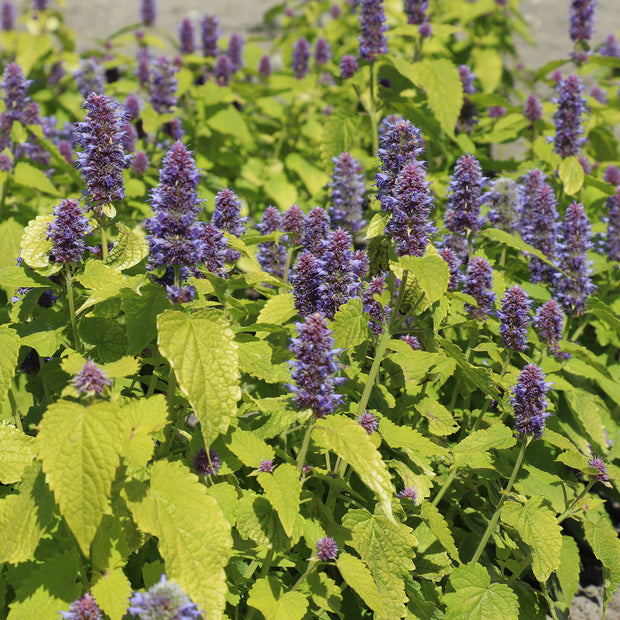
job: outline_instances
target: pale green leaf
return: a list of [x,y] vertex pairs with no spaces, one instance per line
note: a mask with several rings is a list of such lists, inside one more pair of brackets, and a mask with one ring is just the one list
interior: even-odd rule
[[499,51],[493,47],[485,46],[475,46],[472,50],[473,67],[476,75],[482,84],[483,92],[488,93],[496,93],[500,84],[503,71],[503,60]]
[[449,584],[455,591],[444,594],[444,600],[447,606],[445,620],[519,620],[519,608],[517,596],[511,588],[505,584],[495,583],[491,584],[489,575],[486,569],[479,564],[468,564],[459,567],[450,575]]
[[524,506],[514,501],[505,503],[501,517],[503,522],[516,530],[519,536],[530,548],[532,559],[532,567],[535,577],[540,581],[544,583],[560,564],[562,544],[561,529],[553,512],[543,504],[543,498],[539,496],[530,498]]
[[319,573],[313,572],[305,579],[309,587],[313,603],[320,608],[331,612],[338,615],[341,610],[342,600],[341,590],[334,580],[329,577],[323,572]]
[[395,424],[389,419],[384,417],[380,421],[378,430],[385,442],[393,448],[400,448],[413,451],[416,455],[427,457],[439,457],[448,456],[449,453],[447,449],[437,444],[414,429],[407,426],[399,426]]
[[127,269],[137,264],[148,255],[148,247],[144,239],[136,235],[130,228],[119,222],[116,225],[119,232],[116,241],[107,258],[105,264],[117,270],[122,270]]
[[420,516],[424,519],[433,533],[448,552],[452,558],[460,564],[461,563],[458,550],[455,544],[454,539],[447,522],[438,509],[429,502],[423,502],[421,508]]
[[486,429],[480,430],[469,434],[458,444],[454,447],[455,466],[460,467],[464,467],[468,465],[469,456],[486,452],[491,449],[508,449],[512,447],[516,444],[516,440],[512,431],[506,426],[502,424],[497,424]]
[[[37,269],[44,269],[50,266],[50,261],[49,254],[53,247],[53,242],[47,237],[50,224],[54,221],[54,217],[50,215],[40,215],[29,222],[22,236],[20,248],[20,257],[28,266]],[[62,265],[58,264],[58,270]]]
[[370,239],[378,236],[383,234],[386,224],[389,218],[387,214],[381,213],[375,213],[372,218],[367,228],[365,239]]
[[347,350],[354,347],[363,342],[368,338],[368,321],[363,312],[363,307],[361,299],[352,299],[337,310],[331,328],[332,330],[336,348]]
[[562,535],[562,546],[560,559],[560,563],[555,572],[559,583],[561,594],[561,598],[565,605],[565,610],[568,610],[579,586],[580,574],[580,556],[577,544],[572,536]]
[[284,592],[284,588],[275,576],[269,576],[258,580],[252,586],[247,602],[248,605],[259,610],[267,620],[301,620],[305,615],[308,604],[306,597],[298,591],[288,592]]
[[0,423],[0,483],[7,485],[20,481],[25,471],[31,464],[34,458],[33,449],[33,444],[34,438],[24,434],[24,432],[11,425],[4,423]]
[[596,556],[602,562],[605,593],[604,601],[606,607],[617,588],[620,581],[620,540],[615,529],[606,517],[597,512],[587,511],[584,525],[586,538]]
[[231,434],[226,446],[244,465],[249,467],[258,468],[263,460],[272,460],[274,456],[273,448],[258,437],[255,433],[236,428]]
[[55,196],[59,196],[59,192],[42,170],[39,169],[24,161],[19,161],[14,168],[13,176],[13,180],[16,184],[35,189],[47,194]]
[[479,232],[482,235],[493,241],[504,244],[517,250],[523,252],[533,255],[543,262],[553,267],[555,264],[540,251],[532,246],[526,243],[520,238],[505,231],[493,228],[485,228]]
[[45,482],[40,463],[36,461],[24,473],[18,492],[7,496],[0,500],[0,562],[16,563],[25,562],[33,556],[42,536],[51,525],[55,507],[54,499]]
[[391,340],[388,344],[388,348],[397,352],[390,356],[393,361],[400,366],[406,381],[417,384],[433,371],[446,373],[448,376],[453,373],[456,366],[455,362],[446,356],[441,354],[418,350],[414,350],[405,342],[401,340]]
[[257,318],[257,323],[265,323],[278,325],[282,325],[297,314],[294,304],[292,293],[284,293],[275,296],[269,299],[262,308]]
[[[8,218],[0,223],[0,267],[14,267],[15,263],[15,258],[19,255],[20,247],[20,240],[24,231],[24,226],[18,223],[12,218]],[[0,279],[4,283],[4,274]]]
[[601,406],[597,397],[589,392],[582,390],[573,390],[563,392],[568,403],[575,416],[582,426],[585,432],[585,436],[594,444],[603,449],[607,446],[606,439],[605,428],[602,416]]
[[230,484],[223,482],[219,482],[208,487],[208,491],[209,495],[215,498],[226,519],[232,527],[236,522],[238,498],[236,489]]
[[299,506],[301,486],[296,468],[290,464],[282,464],[276,468],[272,473],[260,473],[257,480],[265,492],[268,499],[277,512],[287,536],[292,537],[293,531],[297,515],[299,511]]
[[236,416],[238,401],[241,395],[239,384],[238,355],[237,345],[234,341],[234,335],[220,311],[211,310],[199,311],[191,316],[179,311],[168,310],[157,317],[159,348],[173,368],[181,390],[187,397],[197,417],[201,423],[201,428],[206,445],[210,445],[217,435],[226,432],[231,419]]
[[179,462],[158,461],[152,466],[150,484],[145,496],[138,492],[134,494],[130,485],[125,487],[130,509],[140,529],[159,538],[158,549],[165,562],[167,577],[178,584],[203,611],[210,620],[220,620],[223,616],[227,588],[224,568],[228,562],[232,545],[230,526],[224,517],[215,499],[208,494],[206,487],[199,482],[198,478]]
[[207,119],[207,125],[219,133],[232,136],[239,140],[242,145],[247,148],[251,146],[253,141],[246,122],[243,116],[232,106],[227,106],[214,114]]
[[20,345],[20,338],[17,332],[7,326],[3,325],[0,328],[0,350],[2,353],[0,356],[0,402],[4,401],[11,386],[16,370],[17,363]]
[[271,361],[272,349],[267,341],[257,340],[238,342],[239,364],[240,370],[268,383],[279,383],[290,381],[290,372],[287,365],[274,365]]
[[585,177],[584,169],[576,156],[564,158],[559,167],[559,177],[563,184],[565,193],[572,196],[579,191],[583,185]]
[[427,420],[428,424],[428,431],[432,434],[438,436],[447,436],[452,434],[459,428],[453,417],[449,410],[434,398],[426,397],[418,402],[415,406],[417,412]]
[[431,304],[437,301],[446,293],[450,275],[449,267],[445,261],[433,246],[429,245],[424,256],[420,257],[408,256],[401,257],[400,264],[404,269],[410,272],[410,278],[412,277],[425,294],[428,303]]
[[389,472],[374,444],[363,428],[353,420],[339,415],[333,415],[318,421],[312,433],[313,439],[321,448],[332,451],[350,465],[360,478],[377,496],[385,513],[392,519],[392,498],[394,493]]
[[91,593],[94,598],[101,609],[109,616],[110,620],[122,620],[126,612],[129,598],[133,590],[128,578],[120,568],[117,568],[100,575],[91,588]]
[[157,332],[157,326],[156,322],[157,316],[170,307],[170,302],[167,298],[165,289],[157,285],[148,283],[137,292],[126,288],[121,290],[121,299],[127,327],[128,353],[136,354],[146,347],[155,339]]
[[359,115],[350,117],[340,110],[336,110],[334,113],[329,115],[324,121],[320,149],[323,168],[326,169],[333,165],[333,158],[350,149],[355,140],[355,138],[360,121]]
[[123,443],[123,428],[118,409],[111,404],[104,402],[85,407],[77,403],[66,401],[60,401],[49,406],[40,424],[40,430],[36,440],[36,448],[43,463],[43,469],[63,516],[79,543],[85,555],[89,556],[89,547],[104,514],[109,507],[112,482],[119,464]]
[[378,618],[388,618],[388,614],[377,586],[374,581],[370,572],[364,563],[360,559],[343,551],[338,557],[336,561],[337,566],[341,575],[347,584],[359,595],[369,608],[376,612]]
[[310,195],[313,196],[325,188],[329,180],[328,175],[322,170],[318,168],[298,153],[294,152],[287,155],[285,161],[287,168],[295,172],[303,182]]

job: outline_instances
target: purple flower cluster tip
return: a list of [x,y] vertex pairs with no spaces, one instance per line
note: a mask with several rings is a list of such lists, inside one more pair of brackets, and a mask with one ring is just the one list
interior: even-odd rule
[[111,381],[108,377],[106,373],[91,360],[89,358],[86,362],[81,371],[73,378],[72,383],[81,396],[92,397],[96,395],[98,396],[102,395],[105,389],[111,385]]
[[339,551],[338,547],[334,539],[330,537],[324,537],[326,538],[319,539],[316,544],[316,550],[318,559],[324,562],[337,559]]
[[364,177],[361,166],[358,161],[347,152],[343,152],[338,157],[334,157],[333,161],[335,165],[330,185],[331,195],[331,203],[329,207],[329,214],[332,226],[336,227],[340,226],[346,228],[354,233],[359,231],[363,228],[365,223],[362,217],[362,212],[364,204]]
[[205,447],[201,447],[196,453],[194,457],[193,464],[194,469],[198,474],[206,476],[217,475],[220,469],[221,465],[219,457],[215,451],[211,450],[207,453]]
[[546,382],[546,378],[542,370],[534,364],[529,364],[523,369],[518,378],[517,383],[513,388],[510,400],[514,410],[515,420],[515,428],[517,437],[531,436],[535,439],[542,437],[546,421],[550,414],[547,410],[548,402],[546,395],[552,385]]
[[387,54],[388,50],[388,45],[387,40],[384,34],[387,29],[385,23],[385,9],[383,0],[361,0],[359,19],[361,34],[359,38],[359,54],[362,59],[371,62],[379,55]]
[[103,620],[103,613],[93,597],[88,592],[80,598],[72,602],[68,611],[61,611],[60,614],[64,620]]
[[49,224],[48,237],[54,244],[50,254],[50,259],[55,262],[64,264],[81,261],[85,250],[84,236],[90,232],[91,228],[78,201],[73,199],[64,199],[54,210],[54,220]]
[[492,290],[492,277],[493,271],[491,265],[486,259],[479,257],[473,257],[468,266],[464,285],[463,292],[472,296],[477,301],[477,306],[466,304],[465,309],[478,320],[485,320],[492,311],[492,307],[495,300],[495,294]]
[[520,287],[516,285],[506,291],[502,300],[502,306],[498,314],[500,321],[500,333],[502,337],[503,346],[507,349],[515,351],[524,352],[527,348],[527,328],[530,322],[530,315],[531,301],[527,295]]
[[581,147],[584,142],[582,122],[582,116],[586,110],[586,104],[583,94],[584,87],[579,77],[574,74],[570,74],[558,83],[556,89],[558,96],[554,101],[558,106],[555,117],[556,134],[554,144],[554,151],[562,157],[574,156],[578,155]]
[[127,611],[132,617],[142,620],[156,620],[164,618],[183,620],[200,620],[202,612],[197,607],[176,583],[167,581],[166,576],[162,575],[160,581],[145,592],[134,592],[131,597]]

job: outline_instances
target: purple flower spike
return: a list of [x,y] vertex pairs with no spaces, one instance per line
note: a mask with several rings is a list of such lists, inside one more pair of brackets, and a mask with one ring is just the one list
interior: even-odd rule
[[230,60],[227,55],[222,54],[217,57],[214,69],[214,74],[216,81],[219,86],[227,86],[230,82],[233,72],[233,68]]
[[195,50],[194,35],[194,28],[190,19],[185,17],[182,21],[179,27],[180,54],[193,54]]
[[605,203],[607,210],[607,231],[605,243],[605,251],[610,261],[620,261],[620,186],[616,188],[616,193],[610,196]]
[[258,469],[260,472],[267,473],[272,473],[274,469],[274,465],[272,460],[262,460],[260,464]]
[[578,155],[581,147],[585,140],[583,136],[582,116],[586,109],[586,104],[583,94],[584,87],[579,77],[574,74],[570,74],[559,82],[556,88],[558,95],[553,101],[559,105],[555,115],[556,134],[554,144],[554,151],[562,157],[574,156]]
[[492,182],[489,192],[485,196],[486,202],[489,206],[488,219],[492,226],[510,233],[514,233],[518,230],[521,213],[521,199],[516,181],[508,178],[499,178]]
[[150,98],[149,100],[156,112],[160,114],[164,114],[172,112],[177,105],[177,81],[175,74],[177,69],[171,61],[165,57],[161,56],[153,62],[150,71],[149,88],[150,86]]
[[233,72],[235,72],[243,66],[243,51],[245,44],[244,38],[240,35],[236,33],[233,33],[230,38],[226,54],[231,62]]
[[580,203],[574,202],[567,208],[561,232],[558,255],[558,266],[565,273],[558,273],[554,282],[555,296],[567,314],[573,316],[579,316],[583,314],[589,297],[597,289],[591,280],[591,270],[587,255],[587,251],[591,248],[591,231],[590,224],[583,207]]
[[472,154],[465,154],[458,159],[453,173],[451,177],[449,196],[444,221],[446,228],[455,235],[465,236],[468,230],[474,236],[481,227],[480,210],[483,200],[484,178],[478,161]]
[[40,11],[45,10],[48,8],[48,0],[34,0],[33,5],[33,9],[36,10]]
[[221,465],[219,457],[213,450],[209,450],[208,456],[205,447],[201,447],[195,454],[193,462],[193,467],[197,474],[206,476],[217,475],[220,469]]
[[599,51],[600,55],[608,57],[613,57],[620,58],[620,46],[616,37],[613,33],[608,35],[601,46],[600,45]]
[[150,164],[149,159],[147,155],[144,151],[138,151],[135,155],[132,164],[132,171],[139,175],[143,175],[148,169]]
[[219,53],[218,43],[217,43],[220,32],[219,31],[219,20],[217,17],[210,14],[206,14],[200,21],[201,29],[201,36],[203,56],[208,57],[216,57]]
[[225,265],[229,255],[230,250],[227,246],[227,240],[225,239],[221,230],[211,224],[203,224],[200,237],[203,243],[201,261],[210,272],[222,277],[226,277],[227,273]]
[[176,583],[167,581],[163,574],[160,581],[144,593],[134,592],[129,601],[128,613],[134,618],[145,620],[164,618],[183,620],[200,620],[202,612],[197,607]]
[[569,32],[570,36],[573,41],[587,41],[591,39],[593,31],[594,19],[594,13],[596,6],[596,0],[571,0],[570,15],[570,25]]
[[107,96],[91,93],[81,107],[86,110],[84,122],[76,123],[75,141],[84,148],[78,155],[77,164],[81,170],[86,182],[88,200],[96,208],[125,198],[122,170],[128,167],[131,159],[124,154],[123,143],[125,115],[120,104]]
[[376,56],[388,53],[388,45],[387,40],[384,34],[388,28],[385,24],[385,9],[383,0],[360,0],[361,8],[359,16],[361,35],[358,39],[360,43],[359,48],[359,54],[362,59],[372,63]]
[[330,185],[331,193],[331,204],[328,208],[332,226],[337,227],[344,227],[354,233],[359,231],[364,227],[365,223],[362,217],[362,211],[364,204],[364,178],[360,164],[348,152],[344,152],[332,159],[335,165]]
[[422,39],[426,39],[430,37],[431,37],[433,32],[431,24],[427,21],[425,21],[420,25],[418,29],[418,33]]
[[311,49],[310,44],[305,37],[301,37],[295,42],[294,47],[292,61],[292,67],[294,75],[297,79],[302,79],[307,75],[309,66],[310,50]]
[[428,9],[429,0],[404,0],[404,10],[407,16],[407,24],[422,25],[426,20],[426,12]]
[[386,289],[386,283],[384,278],[375,276],[367,286],[362,297],[363,307],[364,311],[369,314],[370,318],[368,325],[369,329],[376,335],[383,334],[385,322],[388,322],[391,314],[391,307],[382,305],[374,296],[381,296]]
[[[211,223],[215,227],[236,237],[241,237],[245,233],[247,217],[240,217],[240,213],[242,205],[240,201],[234,192],[228,188],[224,188],[215,196],[215,208],[212,216]],[[235,263],[240,256],[240,252],[231,248],[227,250],[227,262]]]
[[546,395],[552,385],[546,382],[546,378],[542,370],[534,364],[529,364],[523,369],[518,378],[517,383],[513,388],[510,400],[514,410],[516,437],[531,436],[535,439],[539,439],[543,433],[546,421],[550,414],[547,410],[548,402]]
[[455,291],[459,286],[461,279],[460,266],[461,268],[461,261],[452,249],[448,247],[443,247],[439,253],[449,267],[450,275],[448,286],[448,291]]
[[259,62],[259,66],[258,71],[261,76],[266,79],[270,76],[272,71],[271,60],[270,56],[268,54],[264,54],[261,58]]
[[524,240],[529,243],[528,228],[534,213],[534,200],[539,189],[544,183],[547,176],[538,169],[531,169],[522,177],[521,186],[521,213],[520,230]]
[[20,66],[15,63],[11,63],[6,66],[3,74],[2,87],[4,94],[5,110],[3,114],[7,119],[14,120],[22,120],[25,107],[30,103],[30,99],[26,94],[28,89],[32,82],[31,80],[27,80]]
[[400,337],[400,341],[401,340],[406,343],[411,347],[411,349],[415,351],[420,350],[421,346],[419,340],[414,336],[405,334]]
[[12,168],[12,161],[11,157],[8,153],[0,153],[0,171],[9,172]]
[[609,475],[608,475],[606,466],[603,460],[599,457],[594,456],[593,458],[588,461],[589,466],[597,470],[598,472],[597,474],[591,475],[591,478],[601,482],[605,482],[609,480]]
[[84,236],[92,230],[77,200],[65,199],[54,210],[55,220],[49,224],[48,237],[53,243],[53,248],[49,256],[52,261],[64,264],[81,261],[85,250]]
[[336,543],[334,539],[330,537],[326,537],[321,539],[317,541],[316,546],[317,556],[319,560],[326,562],[332,560],[336,560],[338,556],[339,550]]
[[2,31],[10,31],[14,30],[16,12],[15,7],[12,1],[7,0],[2,3],[0,10],[0,27]]
[[611,184],[611,185],[618,186],[620,185],[620,170],[616,166],[612,164],[607,167],[604,173],[603,177],[604,181]]
[[299,409],[311,408],[316,418],[323,418],[332,413],[342,402],[343,396],[335,393],[336,386],[342,383],[344,379],[335,377],[340,368],[337,359],[339,351],[333,349],[334,343],[332,332],[328,329],[326,319],[319,313],[314,313],[307,317],[304,323],[296,323],[298,338],[293,338],[289,349],[296,358],[291,363],[292,376],[294,383],[290,388],[294,394],[294,402]]
[[314,207],[309,213],[305,219],[301,239],[301,244],[304,249],[312,253],[316,256],[320,256],[324,248],[324,241],[326,241],[329,234],[330,219],[328,213],[320,207]]
[[132,121],[136,120],[140,115],[141,105],[139,97],[135,93],[131,93],[125,98],[124,108],[127,120]]
[[548,347],[549,351],[556,355],[559,351],[558,344],[561,338],[565,320],[565,316],[559,304],[553,298],[541,306],[537,311],[532,322],[533,326],[541,341]]
[[408,499],[412,501],[417,504],[417,493],[414,487],[409,487],[404,489],[397,494],[397,497],[401,499]]
[[342,58],[340,62],[340,67],[341,77],[344,79],[348,79],[352,77],[356,74],[359,68],[356,58],[353,55],[345,54]]
[[146,88],[148,87],[151,75],[150,70],[150,64],[151,60],[148,48],[143,47],[138,50],[136,61],[136,76],[141,87]]
[[142,0],[141,5],[141,15],[142,23],[147,26],[152,26],[155,24],[156,16],[156,7],[155,0]]
[[144,223],[148,234],[147,239],[150,251],[150,256],[147,268],[153,269],[161,265],[168,267],[194,267],[201,259],[203,252],[202,229],[200,223],[196,221],[200,208],[200,202],[197,195],[197,188],[200,176],[190,151],[180,142],[176,142],[169,150],[163,160],[159,176],[159,184],[152,192],[151,208],[154,214]]
[[75,77],[79,91],[84,98],[88,97],[90,93],[104,94],[104,69],[97,58],[92,57],[85,59],[80,59],[79,69],[75,73]]
[[290,281],[293,286],[293,294],[295,302],[295,306],[301,316],[307,316],[317,311],[319,294],[318,292],[320,259],[310,252],[304,251],[299,256],[290,277]]
[[498,311],[498,316],[501,322],[500,327],[500,331],[504,348],[515,351],[522,352],[526,351],[527,347],[527,328],[530,322],[530,311],[532,302],[524,291],[518,286],[514,286],[505,292],[502,302],[502,306],[500,311]]
[[491,265],[486,259],[479,257],[473,257],[468,266],[464,285],[463,292],[472,296],[476,301],[478,305],[475,307],[466,303],[465,309],[478,320],[484,321],[490,315],[495,298],[495,294],[492,290],[492,279],[493,271]]
[[297,204],[293,204],[284,214],[282,220],[282,230],[287,233],[287,242],[291,245],[297,245],[300,241],[305,223],[305,216],[302,210],[298,206]]
[[466,65],[460,65],[458,68],[459,75],[463,88],[463,92],[466,94],[474,94],[478,91],[474,84],[474,81],[476,77],[475,73]]
[[590,94],[595,100],[603,105],[606,105],[608,101],[607,94],[600,86],[596,85],[591,90]]
[[410,255],[420,257],[424,255],[430,237],[433,233],[434,227],[430,221],[430,213],[434,202],[430,190],[430,183],[426,178],[426,172],[421,162],[413,161],[406,165],[398,177],[390,210],[391,216],[385,227],[385,234],[392,239],[395,245],[395,251],[400,256]]
[[369,412],[365,412],[358,417],[358,424],[367,432],[368,436],[377,431],[378,427],[378,422],[376,418],[373,414]]
[[530,94],[523,107],[523,116],[533,125],[534,122],[542,118],[543,112],[542,104],[538,98],[534,95]]
[[[281,243],[270,241],[258,245],[257,259],[262,268],[267,272],[279,277],[283,278],[287,254],[286,247]],[[270,206],[265,210],[261,222],[256,228],[264,235],[282,230],[282,219],[280,213],[277,208]]]
[[504,106],[498,105],[496,106],[492,106],[488,108],[488,114],[490,118],[500,118],[506,114],[506,109]]
[[188,303],[194,300],[196,291],[194,286],[185,286],[167,285],[166,288],[167,298],[174,304]]
[[317,66],[321,66],[327,64],[331,59],[331,47],[329,43],[323,38],[319,37],[316,42],[315,47],[315,62]]
[[80,598],[71,603],[69,611],[65,612],[61,611],[60,614],[64,620],[103,620],[104,616],[102,611],[97,604],[95,600],[90,594],[86,593]]
[[87,360],[81,371],[73,378],[72,383],[81,396],[85,396],[91,398],[96,395],[101,396],[106,388],[110,386],[111,382],[106,373],[91,360]]

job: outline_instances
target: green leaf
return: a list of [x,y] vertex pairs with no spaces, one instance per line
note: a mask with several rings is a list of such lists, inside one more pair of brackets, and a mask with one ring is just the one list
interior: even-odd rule
[[354,142],[361,119],[357,116],[350,117],[340,110],[338,110],[328,116],[324,123],[320,147],[322,164],[324,169],[330,168],[333,164],[332,159],[344,152],[349,150]]
[[127,278],[114,269],[104,264],[100,261],[92,261],[87,261],[84,273],[78,276],[78,281],[87,289],[94,291],[76,312],[78,314],[90,307],[118,295],[122,288],[129,287],[136,288],[145,281],[142,276],[135,276],[131,278]]
[[88,407],[69,401],[60,401],[49,406],[40,424],[40,430],[35,442],[48,483],[53,492],[61,512],[85,555],[89,556],[89,547],[104,514],[109,508],[112,482],[119,464],[123,441],[123,428],[118,409],[109,403],[97,403]]
[[452,434],[459,428],[450,411],[434,398],[426,397],[418,402],[415,406],[417,412],[427,420],[428,424],[428,431],[432,434],[438,436],[447,436]]
[[495,424],[487,429],[479,430],[469,434],[460,442],[454,447],[454,463],[456,467],[466,467],[469,463],[470,457],[484,453],[491,449],[508,449],[516,445],[516,440],[512,431],[508,427],[503,424]]
[[128,343],[127,352],[131,354],[137,354],[150,344],[157,336],[157,316],[170,307],[164,287],[149,283],[140,288],[139,292],[129,289],[121,289],[121,300],[127,328],[127,337]]
[[562,546],[559,565],[555,572],[558,580],[561,592],[561,599],[565,605],[565,610],[569,609],[572,601],[579,587],[580,573],[580,556],[577,544],[571,536],[565,535],[562,538]]
[[287,535],[276,512],[270,503],[265,497],[254,494],[246,494],[239,502],[237,508],[237,529],[241,538],[254,541],[258,546],[281,551],[287,550],[299,537],[299,531],[303,524],[303,520],[298,516],[295,530],[292,541]]
[[388,614],[377,586],[374,581],[370,572],[363,562],[358,558],[343,551],[338,557],[336,561],[337,566],[345,582],[359,595],[369,608],[376,612],[378,618],[389,618]]
[[231,434],[226,447],[246,466],[254,468],[258,468],[263,460],[272,460],[274,457],[274,452],[272,447],[260,439],[255,433],[236,428]]
[[59,192],[42,170],[39,169],[24,161],[20,161],[15,166],[13,174],[13,181],[17,184],[28,188],[32,188],[41,192],[55,196],[60,196]]
[[299,511],[299,506],[301,486],[296,468],[290,464],[282,464],[275,469],[272,473],[260,473],[257,478],[268,499],[277,512],[287,536],[292,537],[293,531],[297,515]]
[[145,240],[135,234],[130,228],[119,222],[116,225],[119,232],[117,239],[105,262],[105,264],[119,271],[129,268],[137,264],[148,255],[148,248]]
[[34,438],[25,434],[20,430],[6,423],[0,423],[0,483],[7,485],[20,481],[25,471],[31,464],[34,458],[33,449],[33,444]]
[[235,137],[244,147],[248,148],[252,146],[253,141],[244,117],[232,106],[228,106],[220,110],[207,119],[207,125],[216,131],[221,134],[228,135]]
[[24,473],[18,493],[5,496],[0,502],[0,562],[16,563],[25,562],[33,556],[42,536],[51,525],[55,509],[54,499],[45,482],[40,463],[36,461]]
[[390,217],[386,214],[382,213],[375,213],[372,218],[367,228],[365,239],[370,239],[382,235],[384,232],[385,226]]
[[[35,269],[44,269],[50,266],[50,261],[49,254],[53,247],[53,242],[47,238],[49,226],[53,221],[54,217],[50,215],[38,216],[29,222],[22,236],[20,250],[20,256],[27,265]],[[58,271],[61,267],[60,264],[54,264]]]
[[148,134],[157,131],[160,127],[174,119],[175,115],[174,113],[160,114],[155,111],[151,104],[147,104],[142,108],[140,115],[143,125],[144,132]]
[[106,572],[99,577],[91,588],[91,592],[96,601],[99,606],[111,620],[121,620],[125,615],[127,608],[127,603],[132,593],[133,589],[129,580],[120,567]]
[[438,353],[434,353],[423,351],[415,351],[406,343],[400,340],[391,340],[388,344],[388,348],[397,352],[389,356],[390,358],[401,367],[405,380],[416,384],[426,378],[429,373],[440,371],[446,373],[448,376],[453,373],[456,365],[454,361],[447,357]]
[[616,590],[620,581],[620,540],[616,531],[606,516],[594,511],[587,511],[584,525],[586,538],[596,556],[602,562],[605,592],[604,603],[605,609]]
[[576,156],[564,158],[559,167],[559,176],[563,184],[565,192],[569,195],[573,195],[579,191],[583,185],[585,174],[582,166]]
[[352,299],[337,310],[331,327],[333,331],[333,335],[335,342],[335,347],[347,350],[356,346],[365,341],[368,337],[368,319],[364,317],[362,301],[359,299]]
[[292,293],[285,293],[276,295],[268,300],[261,310],[257,318],[257,323],[263,323],[281,325],[297,314],[294,304]]
[[[24,231],[23,225],[19,224],[12,218],[6,218],[0,225],[0,266],[13,268],[15,264],[15,257],[19,255],[20,247],[20,240]],[[4,275],[0,279],[4,285]]]
[[455,591],[444,594],[444,600],[447,606],[445,620],[496,620],[500,618],[504,620],[519,620],[519,608],[517,596],[511,588],[505,584],[490,583],[490,577],[486,569],[479,564],[470,564],[457,567],[450,577],[449,584]]
[[423,257],[405,256],[400,259],[400,265],[414,276],[417,283],[423,291],[429,304],[436,302],[446,293],[448,285],[450,274],[448,265],[433,246],[429,245]]
[[310,574],[306,579],[306,583],[308,584],[313,603],[320,608],[336,614],[340,614],[342,603],[342,594],[340,589],[336,582],[324,573],[315,573]]
[[530,548],[532,556],[532,567],[535,577],[544,584],[552,572],[558,568],[561,559],[562,541],[561,529],[553,512],[543,504],[544,497],[537,496],[528,500],[524,506],[514,501],[505,504],[501,517],[503,522],[516,530],[519,536]]
[[309,192],[310,196],[314,196],[323,190],[326,186],[329,180],[328,175],[320,169],[315,166],[298,153],[291,153],[285,158],[285,163],[288,168],[296,173],[301,179]]
[[23,323],[16,324],[14,328],[18,331],[21,346],[28,346],[34,348],[41,357],[51,357],[56,351],[63,341],[63,333],[67,326],[67,316],[63,313],[48,309],[41,312],[38,317],[34,320]]
[[285,592],[282,585],[275,576],[270,576],[257,580],[252,587],[247,602],[248,605],[259,610],[267,620],[301,620],[305,615],[308,605],[308,601],[304,595],[297,591]]
[[313,439],[321,448],[332,451],[350,465],[364,483],[375,493],[381,504],[383,510],[392,520],[392,497],[394,493],[389,472],[374,444],[365,431],[354,420],[338,415],[333,415],[318,421],[312,433]]
[[228,562],[232,545],[230,526],[224,517],[215,499],[208,494],[206,487],[199,482],[198,478],[179,462],[158,461],[152,466],[150,486],[143,496],[137,488],[134,494],[131,483],[125,487],[129,506],[139,528],[159,538],[158,549],[166,564],[166,572],[169,579],[177,583],[204,612],[210,620],[217,620],[223,617],[227,588],[224,568]]
[[447,522],[438,509],[429,502],[423,502],[421,508],[420,516],[425,520],[433,533],[448,552],[453,559],[460,564],[461,562],[457,548]]
[[606,439],[605,428],[601,414],[601,406],[597,397],[589,392],[582,390],[573,390],[563,392],[568,403],[575,416],[582,426],[588,439],[602,450],[606,447]]
[[481,46],[472,48],[473,69],[475,73],[482,85],[483,92],[488,93],[496,93],[500,84],[503,71],[503,60],[501,55],[497,49],[485,46]]
[[235,525],[236,521],[238,498],[236,489],[230,484],[224,482],[220,482],[208,487],[208,491],[209,495],[215,498],[226,519],[232,527]]
[[454,139],[456,123],[462,106],[463,96],[463,88],[456,66],[450,60],[444,59],[423,60],[415,63],[411,63],[402,59],[394,58],[392,62],[397,71],[416,85],[426,91],[429,106],[445,133]]
[[221,312],[213,310],[200,311],[190,316],[178,311],[168,310],[157,317],[159,348],[173,368],[182,392],[187,396],[201,424],[201,428],[206,444],[210,445],[217,435],[226,432],[231,419],[236,416],[237,402],[241,396],[239,384],[238,349],[234,336]]
[[240,370],[268,383],[279,383],[290,381],[290,372],[287,365],[274,365],[271,361],[272,349],[267,341],[257,340],[238,342],[239,364]]
[[78,325],[78,334],[83,342],[94,346],[97,354],[103,362],[111,362],[119,359],[126,353],[127,347],[127,340],[125,327],[116,320],[96,316],[83,318]]
[[493,241],[504,244],[521,252],[531,254],[550,266],[555,267],[554,263],[541,252],[532,246],[526,243],[521,239],[505,231],[492,228],[485,228],[478,233]]
[[378,430],[385,442],[393,448],[401,448],[412,451],[415,455],[427,457],[441,457],[450,455],[448,450],[429,439],[414,429],[407,426],[399,426],[395,424],[385,416],[380,421]]
[[16,331],[4,325],[0,326],[0,350],[2,353],[0,356],[0,402],[4,401],[12,384],[16,369],[20,345],[20,338]]

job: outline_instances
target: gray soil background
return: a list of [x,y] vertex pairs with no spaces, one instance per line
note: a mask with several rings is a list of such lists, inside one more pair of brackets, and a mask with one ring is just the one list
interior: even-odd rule
[[[566,58],[572,47],[568,32],[569,0],[521,0],[521,11],[530,26],[535,45],[520,44],[520,53],[523,63],[529,68],[537,68],[554,59]],[[223,33],[250,31],[261,23],[263,13],[277,2],[271,0],[158,0],[157,26],[166,30],[175,37],[181,20],[186,17],[197,19],[207,13],[218,15]],[[104,38],[125,26],[139,21],[140,0],[64,0],[65,21],[78,33],[78,49],[84,51],[95,38]],[[571,609],[570,620],[600,620],[602,616],[602,588],[589,586],[576,595]],[[596,46],[610,33],[620,34],[620,0],[599,0],[596,15],[596,31],[592,41]],[[606,611],[608,620],[620,620],[620,588]]]

